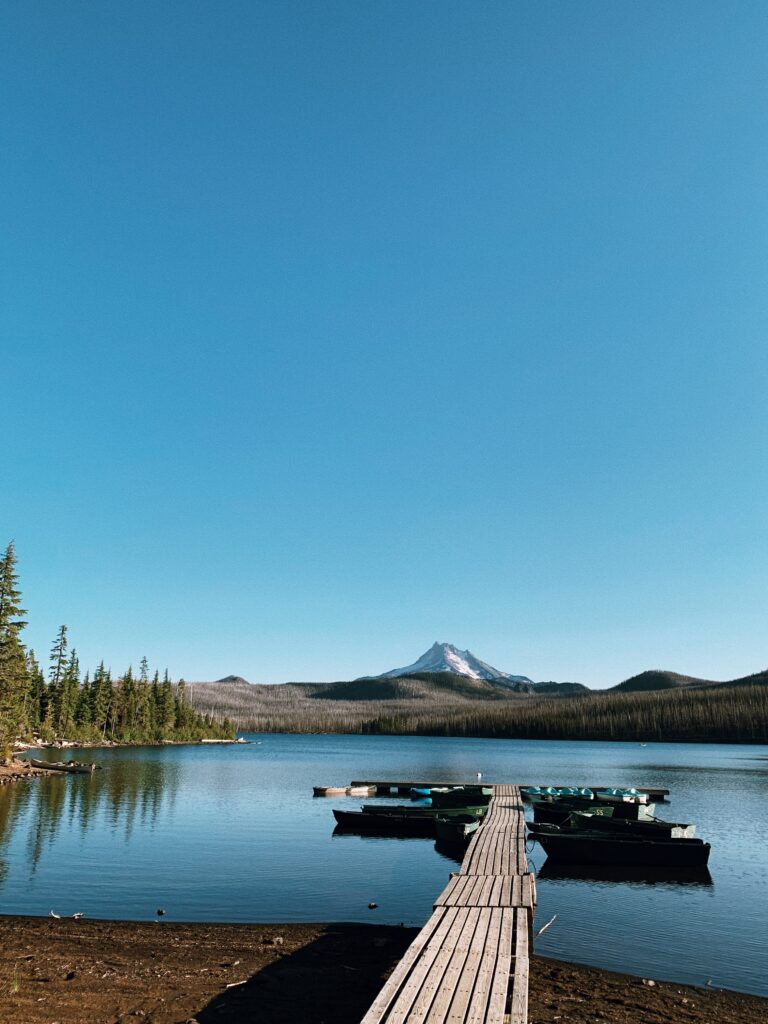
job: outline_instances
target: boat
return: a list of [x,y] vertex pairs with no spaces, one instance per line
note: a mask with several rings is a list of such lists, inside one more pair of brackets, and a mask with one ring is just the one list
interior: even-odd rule
[[414,836],[428,838],[435,838],[435,818],[430,816],[380,815],[367,814],[361,811],[347,811],[334,809],[333,813],[337,823],[337,828],[343,831],[382,836]]
[[465,814],[481,817],[485,815],[488,809],[486,805],[479,805],[439,808],[431,806],[408,804],[410,805],[378,805],[364,804],[361,812],[373,816],[397,816],[428,817],[433,819],[437,817],[450,817]]
[[464,844],[472,834],[477,831],[481,823],[478,817],[468,814],[461,814],[450,817],[443,817],[439,816],[435,818],[435,833],[438,842],[448,845]]
[[72,761],[62,762],[51,762],[34,759],[30,759],[30,764],[35,768],[47,770],[72,773],[89,774],[95,771],[98,766],[94,763],[85,763]]
[[[540,786],[528,785],[520,787],[523,800],[527,801],[531,797],[549,795],[556,796],[559,791],[578,789],[579,793],[595,794],[599,791],[604,791],[609,788],[604,785],[587,787],[557,786]],[[668,802],[669,789],[658,787],[647,787],[637,786],[631,788],[641,795],[645,794],[649,800],[655,803]]]
[[533,836],[554,863],[620,866],[633,866],[679,868],[700,867],[707,866],[711,845],[698,838],[685,838],[665,840],[645,839],[632,836],[608,836],[593,832],[570,832],[565,829],[546,833],[538,832]]
[[648,804],[648,794],[640,791],[635,788],[621,789],[623,788],[607,788],[596,790],[594,794],[596,800],[612,803],[622,802]]
[[634,820],[617,818],[610,816],[572,812],[564,822],[557,824],[537,822],[528,825],[528,829],[531,834],[558,832],[595,832],[619,836],[633,836],[646,839],[678,839],[695,837],[696,825],[690,824],[668,822],[658,819],[648,819]]
[[468,786],[455,788],[446,791],[436,790],[431,791],[432,806],[440,808],[489,804],[493,792],[491,787]]
[[638,835],[649,838],[695,838],[696,824],[669,822],[662,819],[652,817],[632,819],[580,812],[573,812],[567,821],[561,827],[588,831],[593,830],[615,834]]
[[329,787],[317,786],[313,788],[313,796],[317,797],[338,796],[346,795],[347,791],[347,787]]
[[369,797],[375,794],[375,789],[369,786],[350,786],[345,789],[346,795],[353,797]]
[[551,801],[541,801],[534,799],[533,804],[534,821],[561,825],[574,812],[582,812],[631,820],[644,820],[653,818],[656,805],[621,801],[614,803],[603,801],[599,803],[573,798]]
[[594,797],[594,792],[590,788],[584,787],[554,787],[528,786],[521,789],[521,794],[524,801],[532,801],[538,798],[540,799],[568,797],[576,797],[591,801]]
[[430,797],[433,791],[428,787],[423,787],[415,786],[410,788],[410,795],[412,800],[419,800]]

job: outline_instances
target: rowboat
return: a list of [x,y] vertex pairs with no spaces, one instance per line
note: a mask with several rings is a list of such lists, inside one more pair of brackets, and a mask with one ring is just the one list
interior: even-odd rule
[[384,836],[417,836],[427,838],[435,838],[435,822],[434,817],[394,815],[373,815],[358,811],[347,811],[334,809],[333,813],[339,830],[362,834]]
[[451,789],[446,791],[436,790],[431,791],[432,806],[440,808],[488,804],[493,792],[491,787],[469,786]]
[[431,789],[427,787],[419,787],[413,786],[410,791],[411,799],[418,800],[430,797],[432,793]]
[[644,839],[627,836],[607,836],[597,833],[559,831],[551,833],[537,833],[533,836],[546,852],[548,858],[557,863],[601,865],[633,865],[649,867],[701,867],[707,864],[711,848],[710,844],[696,838],[685,838],[665,840]]
[[84,763],[72,761],[64,762],[49,762],[30,758],[30,763],[33,767],[46,770],[72,773],[89,774],[96,770],[98,766],[94,763]]
[[473,815],[467,814],[462,814],[449,817],[442,817],[438,816],[435,820],[435,832],[438,842],[448,844],[463,844],[480,826],[480,819]]
[[591,831],[595,830],[612,834],[639,835],[645,838],[694,838],[696,830],[695,824],[669,822],[656,818],[627,819],[618,817],[579,812],[574,812],[562,827],[576,830]]
[[534,821],[561,825],[573,812],[583,812],[628,820],[644,820],[654,818],[655,804],[619,801],[615,803],[604,801],[598,802],[581,800],[577,797],[550,801],[533,800]]
[[351,786],[345,787],[325,787],[319,786],[313,788],[313,796],[317,797],[340,796],[368,797],[374,794],[370,786],[361,786],[355,787]]
[[433,806],[415,805],[379,805],[363,804],[362,813],[373,816],[383,816],[428,817],[433,819],[437,817],[450,817],[467,814],[477,817],[482,817],[486,814],[488,809],[486,805],[478,805],[442,808],[437,808]]
[[594,796],[596,800],[612,803],[622,802],[648,804],[648,794],[640,791],[634,788],[625,789],[617,788],[596,789]]

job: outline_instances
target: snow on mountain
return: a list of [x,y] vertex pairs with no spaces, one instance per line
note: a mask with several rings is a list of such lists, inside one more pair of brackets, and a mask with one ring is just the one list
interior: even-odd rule
[[505,681],[511,683],[532,683],[528,677],[503,672],[476,657],[468,650],[460,650],[451,644],[435,642],[432,647],[411,665],[386,672],[372,678],[393,678],[420,672],[447,672],[476,679],[489,679]]

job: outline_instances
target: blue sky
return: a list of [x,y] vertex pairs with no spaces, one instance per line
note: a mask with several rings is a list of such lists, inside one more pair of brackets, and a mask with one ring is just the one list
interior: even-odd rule
[[235,673],[263,682],[346,678],[411,662],[436,639],[467,647],[502,670],[605,687],[650,666],[724,679],[766,667],[768,292],[768,11],[763,3],[389,3],[10,2],[0,10],[0,285],[4,431],[0,541],[16,540],[32,647],[46,653],[58,624],[66,622],[85,665],[104,657],[116,670],[141,658],[192,680]]

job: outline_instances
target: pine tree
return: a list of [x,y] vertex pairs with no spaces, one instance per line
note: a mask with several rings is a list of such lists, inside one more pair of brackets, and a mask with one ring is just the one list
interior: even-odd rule
[[22,617],[25,613],[20,604],[21,597],[18,585],[15,548],[11,541],[0,561],[0,759],[7,763],[12,757],[13,742],[24,724],[24,702],[29,683],[25,653],[19,635],[26,624]]
[[71,738],[74,734],[74,729],[80,684],[79,673],[79,660],[75,649],[73,648],[64,670],[61,682],[57,726],[60,732],[64,737]]
[[90,692],[91,710],[91,720],[95,728],[105,737],[108,725],[108,718],[112,709],[113,688],[111,678],[102,661],[96,670]]
[[27,673],[29,684],[25,700],[25,718],[31,731],[36,732],[40,727],[43,721],[47,704],[47,689],[43,672],[36,658],[34,650],[30,649],[27,653]]

